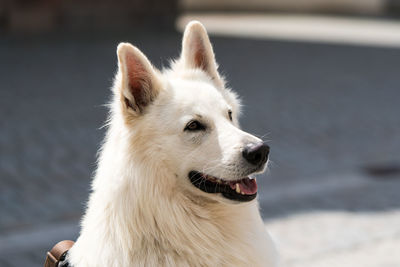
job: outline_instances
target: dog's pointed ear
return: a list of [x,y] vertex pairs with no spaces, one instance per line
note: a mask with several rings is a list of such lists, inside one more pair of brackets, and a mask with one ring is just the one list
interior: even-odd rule
[[118,46],[117,51],[119,70],[121,77],[120,91],[122,104],[127,111],[136,115],[143,113],[144,109],[154,100],[158,93],[161,85],[157,75],[157,71],[146,57],[140,50],[128,43],[120,43]]
[[206,30],[204,26],[200,22],[196,21],[192,21],[188,23],[185,29],[183,37],[182,46],[181,61],[182,59],[185,68],[193,69],[194,68],[199,68],[206,72],[213,80],[217,86],[223,87],[223,82],[218,72],[218,66],[216,62],[214,52]]

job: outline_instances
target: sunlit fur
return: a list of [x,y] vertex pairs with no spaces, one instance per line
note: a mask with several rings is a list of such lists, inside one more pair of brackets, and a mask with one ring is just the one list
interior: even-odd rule
[[[189,170],[198,170],[228,180],[240,179],[249,169],[243,161],[241,151],[246,142],[261,140],[239,129],[237,117],[239,113],[239,103],[235,94],[225,87],[223,79],[219,76],[212,49],[203,26],[197,22],[191,22],[187,27],[184,35],[182,56],[167,70],[159,72],[149,64],[147,58],[136,48],[128,44],[120,44],[118,48],[119,70],[115,80],[107,134],[100,152],[98,166],[92,186],[92,190],[79,237],[68,257],[73,266],[265,266],[277,266],[275,250],[258,211],[257,200],[241,203],[225,199],[219,194],[208,194],[194,187],[188,179]],[[124,97],[132,98],[126,88],[126,75],[124,59],[127,52],[150,69],[142,75],[151,76],[153,88],[147,88],[154,96],[151,102],[141,113],[127,107],[123,101]],[[210,64],[201,69],[192,64],[190,49],[194,42],[203,42],[205,61]],[[190,133],[184,130],[186,123],[198,115],[207,126],[206,132]],[[230,108],[233,114],[233,123],[227,113]]]

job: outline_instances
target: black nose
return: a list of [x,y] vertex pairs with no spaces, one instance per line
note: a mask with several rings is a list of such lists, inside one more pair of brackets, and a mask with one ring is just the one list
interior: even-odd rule
[[261,165],[265,163],[267,161],[270,148],[269,147],[269,146],[263,143],[259,143],[257,144],[250,144],[246,146],[243,150],[242,154],[245,159],[250,163],[254,165]]

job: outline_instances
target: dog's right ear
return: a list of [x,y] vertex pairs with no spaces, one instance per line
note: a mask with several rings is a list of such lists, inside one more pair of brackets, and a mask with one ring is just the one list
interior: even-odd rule
[[156,97],[159,91],[161,84],[157,76],[157,71],[146,57],[140,50],[128,43],[120,43],[118,46],[117,51],[119,70],[121,77],[120,91],[121,103],[128,112],[135,115],[139,115],[144,112],[144,110]]
[[193,69],[197,68],[202,70],[209,75],[218,87],[223,88],[223,81],[220,76],[218,70],[218,66],[216,62],[214,52],[206,30],[204,26],[200,22],[196,21],[190,21],[187,25],[184,31],[182,43],[182,48],[181,59],[185,67],[189,69]]

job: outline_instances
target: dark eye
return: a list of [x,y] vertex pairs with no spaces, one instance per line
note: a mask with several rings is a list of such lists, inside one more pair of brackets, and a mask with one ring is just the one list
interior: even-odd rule
[[232,112],[230,109],[228,112],[229,118],[232,122]]
[[190,122],[186,125],[186,126],[184,130],[191,131],[205,130],[205,126],[199,122],[197,121],[192,121]]

